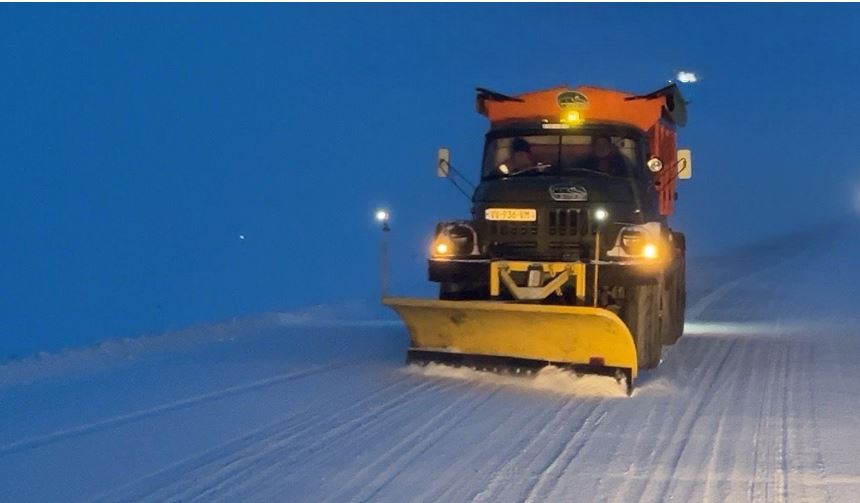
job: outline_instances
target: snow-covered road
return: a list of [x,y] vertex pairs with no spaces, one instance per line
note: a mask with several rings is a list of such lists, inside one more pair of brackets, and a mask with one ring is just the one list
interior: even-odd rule
[[859,235],[851,228],[836,243],[799,239],[710,262],[691,263],[691,299],[686,334],[676,346],[665,351],[661,367],[641,375],[634,397],[619,397],[612,386],[592,380],[559,383],[556,376],[543,376],[535,382],[403,368],[406,334],[398,324],[333,321],[324,313],[295,316],[273,315],[20,361],[0,366],[0,501],[14,501],[562,501],[856,501],[860,486],[860,306]]

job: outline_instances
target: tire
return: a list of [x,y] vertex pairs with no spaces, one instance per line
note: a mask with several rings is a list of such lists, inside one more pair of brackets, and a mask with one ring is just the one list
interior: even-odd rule
[[668,274],[663,281],[661,287],[661,310],[660,314],[661,318],[661,341],[662,345],[673,345],[680,337],[683,330],[683,310],[684,308],[682,300],[683,293],[680,289],[681,279],[679,269],[675,269],[672,273]]
[[686,291],[686,264],[685,255],[682,253],[680,257],[679,264],[676,274],[677,302],[677,324],[678,322],[676,341],[682,337],[683,335],[685,321],[686,301],[687,294]]
[[676,248],[678,256],[678,266],[676,270],[677,305],[678,305],[677,314],[677,323],[678,323],[676,340],[682,338],[684,328],[687,296],[686,285],[686,239],[684,233],[673,233],[673,240],[676,244]]
[[625,295],[624,304],[621,310],[621,317],[633,336],[637,353],[638,365],[640,369],[647,369],[654,368],[660,363],[662,344],[660,336],[660,284],[630,286],[625,288]]

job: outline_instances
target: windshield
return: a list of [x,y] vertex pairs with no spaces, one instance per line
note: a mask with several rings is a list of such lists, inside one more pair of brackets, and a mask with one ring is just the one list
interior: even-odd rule
[[485,151],[482,178],[494,178],[516,176],[582,174],[600,176],[630,176],[638,158],[637,142],[629,137],[597,135],[542,135],[507,137],[494,139],[488,142]]

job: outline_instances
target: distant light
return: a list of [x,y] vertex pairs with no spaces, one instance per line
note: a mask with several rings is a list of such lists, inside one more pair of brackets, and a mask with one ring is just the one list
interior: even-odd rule
[[597,221],[601,222],[605,221],[608,217],[609,216],[608,212],[604,209],[597,209],[594,213],[594,217]]
[[240,240],[245,240],[245,236],[244,234],[240,234],[239,237]]
[[498,167],[499,171],[504,174],[509,174],[510,171],[507,165],[505,164],[500,164]]
[[655,259],[658,255],[658,251],[657,246],[651,243],[647,243],[643,248],[642,254],[646,258],[651,259]]
[[676,78],[679,82],[684,83],[696,83],[698,80],[698,76],[694,72],[684,71],[678,71]]
[[388,221],[390,216],[388,212],[385,210],[380,209],[376,211],[375,216],[376,221],[380,223],[384,223]]
[[440,255],[444,255],[448,253],[449,249],[447,244],[445,243],[438,243],[436,246],[436,253]]

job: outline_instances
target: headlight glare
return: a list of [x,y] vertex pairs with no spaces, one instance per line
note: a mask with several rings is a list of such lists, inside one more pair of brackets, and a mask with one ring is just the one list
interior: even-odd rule
[[658,248],[655,244],[651,243],[647,243],[642,249],[642,256],[648,259],[656,259],[658,256]]

